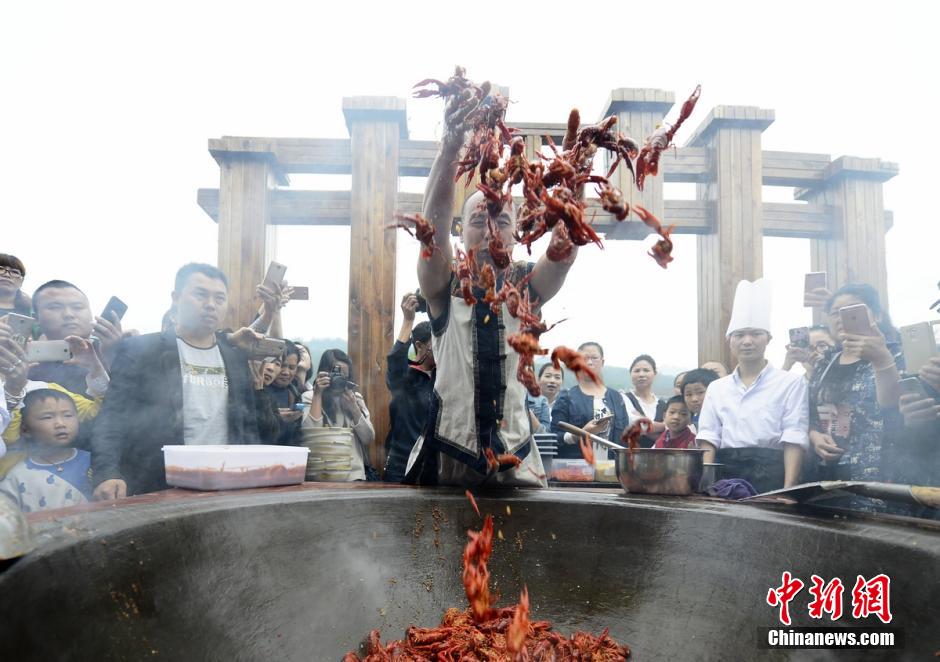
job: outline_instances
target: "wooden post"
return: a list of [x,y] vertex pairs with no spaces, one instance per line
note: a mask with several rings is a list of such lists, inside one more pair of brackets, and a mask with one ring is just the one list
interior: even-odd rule
[[715,359],[732,368],[729,348],[725,336],[730,317],[736,285],[742,279],[753,280],[762,276],[762,167],[761,134],[774,120],[774,111],[742,106],[719,106],[712,110],[689,141],[690,146],[706,147],[709,151],[710,167],[710,182],[698,185],[698,198],[713,203],[714,232],[698,236],[698,284],[699,324],[698,333],[699,363]]
[[262,153],[213,152],[221,169],[219,209],[218,249],[218,267],[229,277],[229,307],[226,326],[236,329],[251,322],[257,310],[255,288],[263,279],[267,263],[273,255],[273,229],[269,227],[271,209],[269,193],[272,185],[273,173],[272,160]]
[[[833,233],[830,237],[811,239],[811,269],[828,273],[828,290],[833,291],[848,283],[869,283],[878,290],[883,306],[887,309],[887,283],[885,243],[886,226],[882,191],[884,182],[898,174],[897,164],[883,162],[876,158],[862,158],[843,156],[831,163],[827,169],[822,187],[797,191],[797,198],[830,206],[834,213]],[[827,318],[823,310],[815,310],[814,323],[825,323]]]
[[[646,138],[655,131],[674,104],[674,93],[657,89],[619,88],[611,91],[599,121],[611,115],[619,117],[615,129],[631,137],[642,146]],[[663,176],[645,178],[643,192],[636,188],[629,170],[625,165],[621,164],[612,178],[612,183],[623,191],[624,199],[631,205],[640,204],[664,222],[669,222],[664,216]],[[606,234],[607,239],[641,239],[652,231],[644,224],[632,218],[628,221],[614,225]],[[608,154],[604,167],[608,167],[613,162]]]
[[373,467],[381,471],[385,460],[385,442],[389,427],[389,393],[385,383],[386,357],[394,339],[396,254],[397,232],[385,228],[393,223],[398,187],[399,163],[399,140],[408,138],[404,99],[389,97],[354,97],[343,99],[343,110],[351,140],[351,218],[348,346],[356,377],[371,413],[377,441],[369,452]]

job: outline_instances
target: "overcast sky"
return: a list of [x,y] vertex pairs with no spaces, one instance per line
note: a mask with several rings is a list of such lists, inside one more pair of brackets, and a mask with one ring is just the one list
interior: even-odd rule
[[[940,55],[929,3],[838,2],[736,3],[676,2],[666,3],[587,2],[577,13],[544,12],[545,3],[452,4],[435,3],[167,2],[33,2],[3,3],[0,13],[3,155],[0,161],[0,251],[19,255],[28,267],[27,292],[51,277],[70,279],[88,292],[96,312],[113,293],[128,302],[127,326],[153,332],[168,306],[173,274],[185,261],[217,261],[217,227],[196,204],[196,189],[219,186],[219,169],[207,151],[207,139],[224,135],[347,138],[340,99],[353,95],[409,95],[412,84],[425,77],[446,78],[459,62],[474,80],[488,79],[510,87],[513,102],[508,119],[562,123],[573,105],[593,122],[613,87],[650,87],[672,90],[681,101],[698,82],[704,87],[697,113],[677,136],[680,146],[713,105],[753,105],[776,110],[776,121],[763,135],[764,149],[877,157],[899,163],[902,173],[885,186],[885,204],[896,220],[887,240],[890,306],[898,325],[931,318],[926,307],[938,296],[937,130],[933,119],[940,102],[935,70]],[[546,320],[570,319],[545,336],[545,345],[574,344],[589,338],[605,344],[609,363],[621,364],[646,351],[668,366],[688,367],[696,363],[696,238],[677,237],[674,261],[665,272],[645,255],[650,239],[583,249],[562,293],[545,310]],[[348,228],[280,228],[277,258],[287,264],[290,282],[312,286],[310,303],[292,302],[285,315],[288,336],[346,336]],[[803,273],[809,269],[808,240],[764,239],[764,269],[775,285],[773,361],[781,361],[787,328],[810,322],[801,302]],[[440,101],[408,99],[409,129],[414,140],[439,137]],[[416,243],[400,234],[397,291],[415,287]],[[293,177],[294,188],[348,188],[349,177]],[[792,189],[765,190],[765,201],[792,201]],[[688,186],[666,185],[666,198],[692,197]],[[421,182],[402,181],[403,190],[421,190]]]

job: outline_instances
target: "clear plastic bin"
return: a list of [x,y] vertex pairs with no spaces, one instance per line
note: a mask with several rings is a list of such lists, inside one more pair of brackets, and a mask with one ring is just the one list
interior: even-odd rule
[[551,473],[549,478],[556,481],[565,482],[590,482],[594,480],[594,467],[586,461],[582,459],[561,459],[557,457],[553,459]]

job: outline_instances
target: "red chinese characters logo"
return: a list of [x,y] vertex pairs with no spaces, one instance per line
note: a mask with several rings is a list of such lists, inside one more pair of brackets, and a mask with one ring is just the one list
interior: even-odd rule
[[818,575],[811,575],[812,586],[808,589],[814,599],[809,606],[809,614],[811,618],[821,619],[824,613],[830,614],[830,620],[835,621],[841,618],[843,610],[842,602],[844,587],[839,577],[832,579],[828,584]]
[[[852,617],[860,620],[874,615],[887,625],[893,618],[890,608],[890,578],[882,573],[868,580],[859,575],[852,590]],[[843,597],[846,587],[839,578],[834,578],[827,582],[819,576],[813,573],[808,591],[812,597],[808,607],[809,618],[820,620],[827,613],[831,621],[838,621],[843,616]],[[766,601],[768,605],[778,608],[778,620],[784,625],[791,626],[790,604],[804,587],[804,582],[794,576],[788,571],[783,571],[781,578],[781,585],[768,590]]]
[[791,622],[789,611],[789,604],[802,589],[805,583],[800,580],[792,577],[789,571],[782,572],[782,582],[780,587],[769,589],[766,598],[766,603],[771,606],[775,606],[779,607],[779,619],[782,624],[790,626]]
[[866,618],[872,615],[876,616],[885,624],[890,623],[893,618],[890,609],[890,578],[882,573],[867,581],[859,574],[852,592],[853,603],[852,614],[853,618]]

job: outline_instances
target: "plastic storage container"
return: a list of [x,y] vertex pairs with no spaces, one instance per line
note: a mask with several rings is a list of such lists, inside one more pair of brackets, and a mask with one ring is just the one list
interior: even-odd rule
[[594,467],[582,459],[561,459],[557,457],[553,459],[551,472],[549,476],[552,480],[564,482],[590,482],[594,480]]
[[172,486],[201,490],[222,490],[294,484],[302,483],[305,476],[308,448],[268,445],[172,445],[163,447],[167,483]]
[[608,482],[616,484],[620,484],[616,472],[615,460],[604,460],[598,459],[595,463],[595,471],[594,480],[597,482]]

